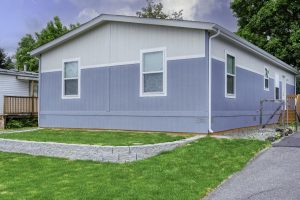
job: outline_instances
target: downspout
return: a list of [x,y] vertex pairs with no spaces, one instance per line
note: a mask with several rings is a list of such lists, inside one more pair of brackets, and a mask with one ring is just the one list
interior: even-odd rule
[[209,78],[208,83],[209,81],[208,94],[208,121],[209,119],[208,128],[208,133],[213,133],[212,126],[212,110],[211,106],[212,100],[211,102],[212,97],[211,93],[212,89],[211,90],[212,82],[212,65],[211,67],[212,63],[211,49],[211,45],[212,39],[220,35],[220,31],[218,28],[218,32],[215,34],[209,37],[209,53],[208,58],[209,60],[209,64],[208,69],[209,67],[208,74]]
[[38,80],[38,95],[37,93],[38,101],[38,127],[40,127],[40,118],[41,116],[40,117],[41,105],[41,97],[40,99],[41,95],[41,76],[42,72],[41,74],[42,70],[41,68],[42,66],[42,54],[40,54],[38,59],[39,59]]

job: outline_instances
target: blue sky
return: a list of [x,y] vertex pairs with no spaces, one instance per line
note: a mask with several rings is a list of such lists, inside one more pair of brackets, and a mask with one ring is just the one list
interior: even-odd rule
[[[83,23],[102,13],[131,15],[135,15],[135,12],[145,5],[145,0],[1,0],[0,13],[0,47],[5,49],[6,52],[10,55],[14,54],[20,39],[23,36],[27,33],[31,34],[42,29],[46,24],[50,20],[55,16],[59,16],[65,25],[78,22]],[[184,9],[184,19],[215,22],[232,31],[236,31],[237,27],[236,20],[233,16],[229,6],[231,0],[160,0],[165,6],[165,11],[170,12],[174,10]]]

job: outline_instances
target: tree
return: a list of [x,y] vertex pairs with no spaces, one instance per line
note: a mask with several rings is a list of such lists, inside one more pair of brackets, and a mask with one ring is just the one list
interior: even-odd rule
[[34,57],[29,54],[32,50],[49,42],[78,27],[79,26],[78,22],[77,24],[70,24],[69,27],[63,26],[59,18],[60,17],[55,16],[52,21],[48,22],[46,27],[39,32],[35,33],[35,37],[29,34],[27,34],[23,37],[19,43],[19,46],[16,53],[16,57],[17,63],[16,61],[17,69],[21,71],[24,67],[24,65],[27,65],[27,69],[30,71],[38,71],[38,59]]
[[53,17],[53,21],[48,22],[46,27],[43,29],[42,29],[40,33],[35,33],[37,39],[36,44],[38,46],[40,46],[49,42],[74,29],[78,27],[79,25],[78,23],[74,25],[75,24],[72,24],[68,27],[62,25],[61,21],[58,16]]
[[0,68],[5,69],[10,69],[14,68],[14,63],[12,61],[11,57],[6,55],[5,51],[3,50],[5,49],[0,48]]
[[253,16],[258,12],[256,11],[260,10],[263,5],[266,1],[267,0],[246,0],[248,1],[242,0],[235,0],[231,2],[231,8],[234,12],[234,15],[237,17],[238,23],[239,26],[242,27],[246,26],[249,22],[252,16]]
[[231,2],[231,7],[238,20],[239,28],[237,34],[258,46],[268,52],[296,68],[300,69],[300,5],[299,0],[247,0],[249,1],[241,0],[235,0]]
[[18,44],[19,46],[16,53],[16,65],[18,70],[20,70],[24,69],[24,65],[27,65],[27,69],[30,71],[38,71],[38,59],[29,55],[30,51],[32,51],[37,45],[36,46],[36,41],[31,34],[26,34],[21,40]]
[[6,57],[6,62],[5,63],[6,69],[13,69],[15,66],[13,62],[11,57],[9,56]]
[[152,18],[165,19],[169,19],[182,20],[183,18],[183,10],[177,11],[175,11],[170,14],[163,12],[163,5],[161,2],[155,3],[154,0],[146,0],[147,4],[146,6],[141,9],[141,11],[136,12],[136,14],[138,17],[147,18]]
[[4,49],[0,48],[0,68],[5,68],[6,56],[5,51],[4,53]]

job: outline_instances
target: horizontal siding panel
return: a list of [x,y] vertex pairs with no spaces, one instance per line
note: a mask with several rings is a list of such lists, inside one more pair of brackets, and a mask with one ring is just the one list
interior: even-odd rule
[[167,72],[168,80],[168,95],[165,97],[139,97],[140,74],[139,65],[135,64],[122,66],[95,68],[83,69],[81,73],[81,99],[61,99],[62,89],[62,83],[61,72],[56,72],[42,73],[41,104],[41,111],[107,111],[121,111],[125,112],[130,111],[200,111],[207,112],[207,104],[208,106],[207,95],[208,91],[207,84],[207,67],[205,58],[197,58],[185,60],[168,61],[168,67]]
[[[212,64],[212,113],[213,119],[212,125],[214,131],[220,131],[248,126],[255,126],[259,125],[260,107],[260,100],[265,99],[274,99],[274,79],[270,78],[269,81],[269,91],[264,90],[264,76],[244,69],[239,67],[236,68],[236,98],[225,98],[225,63],[221,61],[213,59]],[[278,107],[279,103],[268,102],[264,103],[263,122],[266,122],[268,119]],[[287,94],[294,94],[294,86],[287,84]],[[276,115],[270,123],[275,123],[279,119]],[[282,91],[282,84],[280,81],[280,95]]]
[[27,81],[20,80],[16,79],[16,76],[6,75],[0,75],[0,114],[3,114],[3,97],[6,96],[29,96],[29,82]]

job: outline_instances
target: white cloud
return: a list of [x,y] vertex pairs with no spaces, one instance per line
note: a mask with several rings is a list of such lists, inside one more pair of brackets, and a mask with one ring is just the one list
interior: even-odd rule
[[210,14],[212,11],[220,6],[220,2],[217,1],[219,0],[159,0],[163,3],[164,7],[164,11],[169,13],[175,11],[183,10],[183,15],[184,19],[189,20],[195,20],[196,14],[199,18],[205,15]]
[[[79,12],[78,17],[79,22],[82,23],[86,22],[96,17],[101,14],[101,13],[96,10],[92,8],[85,8]],[[126,15],[131,16],[135,15],[136,11],[132,9],[128,6],[126,6],[117,10],[116,10],[109,12],[113,14]]]
[[136,13],[136,11],[131,8],[127,6],[125,7],[124,7],[116,11],[115,14],[123,15],[134,16]]
[[143,0],[69,0],[72,4],[80,8],[87,7],[91,8],[91,7],[95,8],[95,7],[100,9],[102,7],[109,7],[110,5],[114,5],[114,7],[119,7],[119,5],[131,5],[140,1],[145,1]]
[[78,13],[78,18],[81,23],[84,22],[85,22],[94,18],[98,16],[100,14],[94,9],[90,8],[86,8],[82,10],[81,10],[79,14]]
[[164,11],[168,13],[170,13],[174,11],[178,11],[183,10],[183,18],[189,20],[195,19],[194,18],[196,11],[196,6],[198,2],[198,0],[189,0],[187,3],[187,0],[161,0],[164,6]]
[[[86,1],[78,0],[68,0],[81,9],[80,13],[78,15],[78,19],[80,23],[85,22],[97,16],[102,13],[107,13],[125,15],[131,15],[135,16],[137,9],[134,5],[143,0],[110,0],[110,4],[105,4],[105,0],[84,0]],[[157,2],[162,2],[164,6],[164,12],[171,13],[174,11],[178,11],[183,10],[183,18],[186,20],[194,20],[203,18],[207,15],[209,15],[218,10],[222,7],[222,4],[227,3],[227,1],[213,0],[154,0]]]

